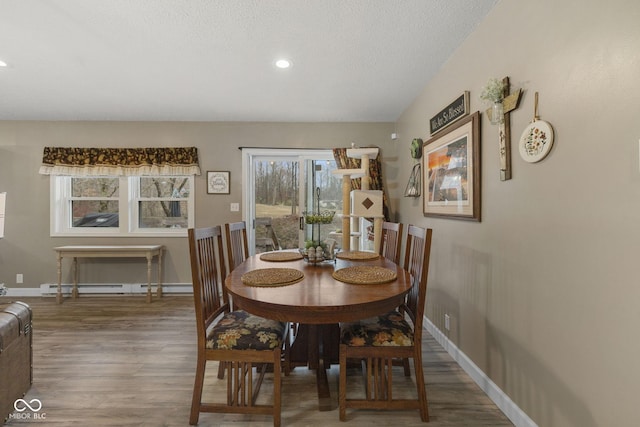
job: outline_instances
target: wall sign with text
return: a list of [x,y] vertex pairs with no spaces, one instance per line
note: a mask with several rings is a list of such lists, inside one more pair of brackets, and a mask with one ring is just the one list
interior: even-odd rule
[[469,114],[469,91],[465,91],[465,92],[437,114],[430,119],[430,131],[432,135],[443,129],[463,117]]

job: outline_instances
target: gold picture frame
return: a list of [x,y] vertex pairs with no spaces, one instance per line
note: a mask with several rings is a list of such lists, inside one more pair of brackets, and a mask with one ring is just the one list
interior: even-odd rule
[[426,142],[423,146],[423,210],[425,216],[476,221],[480,221],[481,212],[480,207],[481,200],[480,195],[480,113],[478,111],[460,120]]

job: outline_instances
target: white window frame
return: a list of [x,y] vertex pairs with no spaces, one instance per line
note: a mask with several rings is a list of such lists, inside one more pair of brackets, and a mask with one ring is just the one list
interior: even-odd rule
[[[128,176],[119,177],[119,195],[117,199],[119,208],[119,227],[72,227],[71,208],[71,176],[50,175],[50,236],[55,237],[70,237],[74,236],[93,237],[107,236],[112,237],[187,237],[187,228],[138,228],[138,202],[142,201],[163,200],[173,200],[172,198],[144,198],[139,196],[139,180],[142,176]],[[188,228],[193,228],[195,223],[195,200],[194,175],[183,176],[189,180],[189,194],[186,199],[188,212],[187,220]],[[185,198],[175,199],[176,200],[185,200]],[[107,199],[101,196],[100,200]],[[148,179],[151,176],[143,176]]]

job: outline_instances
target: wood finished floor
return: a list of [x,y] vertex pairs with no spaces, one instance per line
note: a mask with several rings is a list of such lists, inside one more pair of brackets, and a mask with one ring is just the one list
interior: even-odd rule
[[[189,426],[188,421],[196,359],[194,315],[192,296],[166,296],[147,305],[144,297],[133,296],[99,297],[84,296],[76,300],[67,299],[59,306],[53,298],[13,298],[27,303],[32,307],[34,328],[33,349],[34,382],[25,399],[40,399],[46,419],[29,422],[50,426]],[[333,366],[328,373],[335,410],[318,412],[314,372],[298,367],[287,377],[283,377],[282,426],[289,426],[474,426],[512,426],[504,415],[429,334],[425,333],[423,344],[425,377],[429,402],[430,424],[421,423],[418,411],[348,411],[346,423],[339,422],[337,409],[338,367]],[[201,414],[199,426],[272,426],[272,417],[239,415]],[[205,384],[205,394],[224,393],[225,382],[216,379],[217,366],[210,363]],[[394,377],[403,382],[400,387],[413,392],[413,380],[406,381],[401,372]],[[348,380],[350,387],[359,387],[359,375],[355,370]],[[261,390],[261,396],[268,397],[271,385],[269,377]],[[27,423],[16,419],[8,421],[7,427]]]

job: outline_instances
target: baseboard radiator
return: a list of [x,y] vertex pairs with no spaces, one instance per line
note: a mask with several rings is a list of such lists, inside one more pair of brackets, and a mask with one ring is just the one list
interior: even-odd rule
[[[147,284],[142,284],[138,283],[130,284],[88,283],[84,284],[80,282],[78,289],[79,294],[85,294],[134,295],[138,294],[145,295],[147,292]],[[163,294],[193,294],[192,283],[172,283],[162,285]],[[40,285],[40,294],[43,296],[53,296],[57,294],[57,284],[48,283]],[[73,284],[62,284],[62,295],[71,295]],[[157,286],[152,284],[151,289],[154,295],[157,293]],[[18,291],[17,288],[12,290]]]

